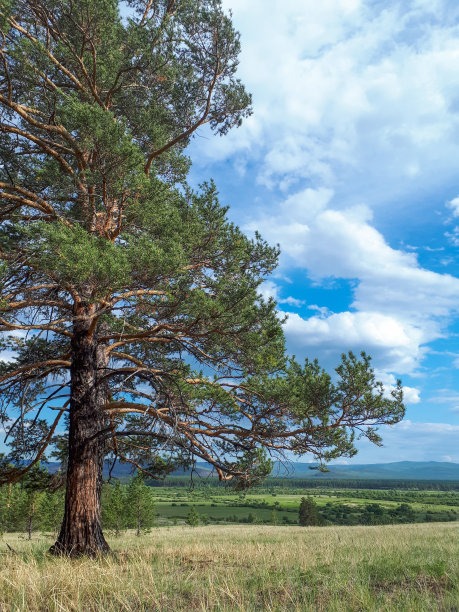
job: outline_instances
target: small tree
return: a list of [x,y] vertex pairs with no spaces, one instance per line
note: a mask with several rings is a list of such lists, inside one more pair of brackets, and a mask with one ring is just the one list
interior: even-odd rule
[[21,513],[23,506],[22,500],[23,492],[19,486],[10,483],[0,488],[0,534],[7,532],[22,530],[23,524]]
[[126,527],[128,516],[129,501],[137,502],[137,500],[130,490],[131,495],[130,499],[128,487],[123,487],[118,479],[114,485],[107,484],[104,488],[102,504],[102,523],[105,528],[111,530],[115,536],[119,536],[122,530]]
[[127,508],[128,526],[136,530],[136,537],[149,531],[154,524],[156,515],[156,509],[154,499],[151,488],[147,486],[144,481],[144,475],[139,471],[131,480],[127,488],[126,496],[125,500]]
[[193,505],[190,509],[186,518],[186,523],[191,526],[194,527],[200,524],[200,517],[196,510],[194,506]]
[[299,511],[299,524],[302,526],[311,526],[319,524],[319,515],[317,507],[315,503],[311,497],[307,498],[303,497],[300,504]]
[[39,514],[40,512],[40,521],[42,530],[46,532],[52,532],[54,537],[56,538],[61,524],[64,510],[64,491],[60,489],[56,491],[46,491],[41,500]]
[[23,492],[20,507],[17,509],[22,517],[24,524],[24,528],[28,536],[28,540],[32,539],[32,533],[41,521],[41,517],[42,501],[50,481],[50,476],[47,471],[36,464],[26,475],[21,482],[21,488]]

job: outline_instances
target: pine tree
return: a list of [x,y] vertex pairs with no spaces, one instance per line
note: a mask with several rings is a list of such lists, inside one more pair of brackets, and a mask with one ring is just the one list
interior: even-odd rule
[[32,538],[32,532],[39,527],[41,519],[41,507],[43,498],[50,481],[50,476],[46,470],[40,467],[40,465],[35,465],[25,476],[21,482],[21,487],[23,494],[18,505],[13,511],[17,511],[22,518],[23,523],[23,527],[27,534],[30,541]]
[[192,506],[189,511],[186,518],[186,523],[190,526],[194,527],[199,525],[200,521],[200,518],[194,506]]
[[311,497],[307,498],[303,497],[300,504],[299,511],[299,524],[302,526],[311,526],[319,524],[319,515],[317,507],[315,503]]
[[0,488],[0,534],[13,531],[20,531],[23,527],[23,523],[20,511],[23,506],[22,497],[23,499],[23,492],[18,485],[10,483]]
[[61,524],[64,510],[64,491],[61,489],[56,491],[46,491],[42,497],[39,510],[40,521],[41,529],[45,532],[51,532],[56,538]]
[[126,496],[125,500],[128,511],[128,526],[136,531],[138,537],[143,533],[147,533],[155,523],[156,513],[156,508],[154,499],[152,489],[145,484],[144,477],[139,471],[131,480],[127,488]]
[[122,530],[125,529],[128,519],[128,501],[132,502],[132,499],[128,500],[126,493],[127,487],[122,486],[118,479],[114,485],[106,485],[105,488],[102,506],[102,523],[105,528],[113,531],[115,536],[119,536]]
[[[260,297],[259,285],[276,266],[278,252],[257,236],[251,240],[229,221],[212,182],[193,192],[185,183],[190,160],[182,153],[196,130],[206,123],[215,133],[224,134],[250,113],[250,97],[236,76],[240,39],[218,0],[128,0],[129,18],[122,19],[119,0],[3,0],[0,7],[1,55],[0,100],[0,349],[10,349],[15,359],[0,363],[0,422],[7,430],[9,457],[1,466],[1,482],[17,481],[56,444],[67,466],[64,518],[53,554],[92,555],[109,550],[100,525],[103,458],[108,453],[158,477],[197,458],[210,462],[222,480],[232,478],[245,488],[268,474],[272,468],[265,452],[314,452],[320,461],[354,453],[353,428],[379,444],[375,426],[399,421],[404,413],[400,386],[388,400],[376,382],[367,358],[344,357],[335,382],[313,362],[302,365],[286,362],[282,329],[274,302]],[[55,413],[54,421],[43,417],[45,407]],[[57,435],[67,415],[69,431]]]

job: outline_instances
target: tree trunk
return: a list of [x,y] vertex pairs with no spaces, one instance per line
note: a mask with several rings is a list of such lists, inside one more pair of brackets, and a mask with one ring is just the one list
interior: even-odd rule
[[97,339],[91,328],[91,306],[79,313],[74,325],[72,343],[71,388],[69,446],[64,517],[57,541],[49,551],[53,554],[75,557],[84,555],[94,556],[108,552],[109,547],[103,535],[101,525],[101,494],[104,453],[104,442],[100,432],[106,427],[103,407],[107,397],[104,385],[98,386],[97,382],[106,365],[103,345],[98,345]]

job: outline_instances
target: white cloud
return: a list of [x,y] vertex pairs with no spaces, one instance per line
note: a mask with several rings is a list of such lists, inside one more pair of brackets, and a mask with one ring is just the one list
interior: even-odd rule
[[449,240],[453,246],[458,247],[459,247],[459,226],[455,226],[450,232],[446,232],[445,235]]
[[305,301],[290,296],[286,298],[281,298],[279,301],[280,304],[286,304],[292,306],[299,307],[304,305]]
[[[383,383],[386,394],[390,397],[390,392],[395,389],[396,381],[397,383],[395,376],[391,374],[384,371],[375,370],[375,373],[377,380]],[[421,400],[420,395],[420,390],[416,388],[403,385],[404,403],[407,405],[419,404]]]
[[438,434],[448,436],[450,435],[455,436],[459,435],[459,425],[454,425],[446,423],[437,423],[413,422],[410,420],[404,420],[394,426],[394,429],[398,431],[405,431],[424,436],[428,436],[432,434]]
[[408,405],[417,404],[421,401],[419,389],[412,387],[407,386],[403,386],[404,399],[404,403]]
[[325,306],[320,306],[313,304],[306,307],[310,310],[316,311],[320,314],[318,316],[321,318],[326,318],[332,314],[329,308]]
[[[242,36],[242,53],[239,73],[254,97],[255,115],[226,138],[207,141],[205,147],[197,147],[200,155],[207,160],[223,159],[233,156],[239,167],[243,158],[249,155],[260,162],[258,180],[265,184],[286,189],[301,179],[343,191],[343,185],[350,184],[366,199],[371,195],[373,204],[388,202],[417,188],[430,192],[456,174],[456,160],[459,154],[459,83],[456,68],[459,58],[459,8],[444,0],[436,2],[412,1],[373,2],[361,0],[302,0],[272,0],[267,11],[264,0],[225,0],[224,4],[233,11],[234,21]],[[340,198],[340,203],[348,206],[347,198]]]
[[[265,215],[247,225],[248,231],[258,229],[270,240],[280,243],[285,265],[307,269],[310,276],[320,279],[332,276],[336,278],[359,279],[354,306],[360,309],[375,310],[389,313],[402,311],[417,315],[425,314],[443,316],[458,307],[459,289],[459,279],[447,274],[440,274],[430,271],[419,266],[416,254],[395,249],[389,246],[382,235],[370,225],[371,211],[367,206],[353,207],[345,210],[323,209],[323,191],[315,192],[319,204],[313,205],[311,189],[301,208],[302,192],[289,197],[281,206],[280,214],[271,216]],[[293,200],[296,206],[291,206]]]
[[314,316],[305,319],[295,313],[289,313],[284,329],[288,343],[294,353],[318,356],[320,360],[328,366],[333,364],[341,352],[349,350],[359,351],[364,350],[370,353],[376,366],[400,374],[412,372],[417,366],[425,351],[422,347],[423,333],[421,329],[409,324],[403,324],[395,318],[374,312],[348,312],[334,313],[326,317]]
[[453,217],[459,217],[459,197],[457,197],[447,202],[447,207],[451,209],[452,211]]
[[285,304],[290,305],[295,307],[299,307],[303,305],[305,301],[289,296],[283,299],[280,295],[281,288],[274,282],[270,280],[263,283],[259,289],[260,295],[266,300],[272,297],[279,304]]
[[330,277],[346,279],[353,284],[352,310],[339,313],[322,312],[307,319],[292,313],[284,330],[294,352],[308,352],[312,347],[321,359],[351,348],[368,350],[374,357],[377,366],[400,374],[413,372],[419,365],[426,352],[426,345],[444,335],[445,320],[459,309],[459,279],[448,274],[440,274],[421,267],[415,253],[392,248],[371,224],[372,213],[368,207],[362,205],[343,210],[327,208],[332,192],[323,189],[313,190],[309,188],[285,199],[274,215],[263,214],[247,226],[247,230],[259,229],[268,240],[280,242],[283,268],[303,268],[308,276],[318,283]]
[[[388,427],[381,427],[380,432],[383,439],[383,447],[376,451],[369,442],[362,440],[358,444],[360,451],[352,463],[362,463],[368,460],[372,462],[411,461],[451,461],[459,464],[459,449],[458,444],[459,426],[446,423],[418,422],[410,420],[405,420],[395,425]],[[450,459],[445,459],[446,455]]]
[[[459,81],[456,68],[459,58],[459,5],[448,0],[301,0],[271,0],[268,11],[264,0],[223,0],[233,10],[235,26],[242,32],[241,78],[253,94],[255,115],[224,139],[206,140],[204,148],[195,140],[193,156],[199,166],[225,160],[225,173],[232,163],[237,172],[247,164],[252,178],[273,191],[258,210],[244,208],[247,232],[258,230],[268,241],[281,247],[281,275],[293,269],[294,289],[288,289],[294,298],[303,297],[312,281],[316,288],[343,278],[352,292],[351,299],[330,311],[331,303],[321,303],[319,290],[299,314],[291,313],[285,327],[289,350],[299,356],[318,357],[327,368],[335,363],[341,351],[368,350],[390,389],[391,374],[418,374],[432,342],[447,338],[449,324],[459,309],[459,278],[427,269],[430,250],[445,248],[437,243],[426,244],[427,249],[398,247],[403,221],[414,220],[406,239],[410,245],[422,218],[433,218],[432,210],[439,207],[438,226],[445,215],[444,201],[450,197],[448,241],[459,246],[457,167],[459,155]],[[420,402],[420,389],[405,387],[405,397],[412,413]],[[278,278],[271,288],[282,310],[289,311],[288,302],[281,303],[281,283]],[[447,251],[441,259],[450,271],[454,263]],[[304,271],[304,288],[298,277]]]
[[459,403],[459,394],[453,391],[445,390],[440,390],[444,392],[441,392],[436,396],[429,398],[429,402],[446,403]]
[[13,361],[15,354],[13,351],[6,350],[0,352],[0,362],[8,362],[6,363]]
[[[444,0],[393,0],[382,3],[365,0],[303,0],[273,0],[268,11],[263,0],[225,0],[224,4],[233,10],[234,21],[242,36],[241,77],[254,95],[255,115],[226,139],[213,139],[197,152],[202,161],[220,159],[249,159],[258,173],[258,182],[286,191],[281,205],[252,214],[247,230],[258,230],[271,242],[281,244],[283,266],[304,268],[309,278],[319,282],[329,277],[347,279],[355,285],[349,312],[304,318],[292,315],[285,328],[294,351],[316,349],[320,356],[358,346],[370,349],[378,366],[402,373],[415,371],[426,352],[426,345],[444,334],[446,321],[459,307],[459,279],[420,267],[415,253],[393,248],[373,225],[373,208],[406,206],[407,195],[419,214],[418,203],[412,198],[413,190],[432,193],[457,173],[459,150],[459,83],[456,68],[459,58],[459,8]],[[449,232],[450,241],[459,245],[458,227]],[[449,202],[454,214],[459,210],[459,196]]]
[[459,394],[457,391],[448,389],[440,389],[437,394],[428,398],[430,404],[438,404],[442,405],[446,404],[449,409],[451,413],[459,413]]

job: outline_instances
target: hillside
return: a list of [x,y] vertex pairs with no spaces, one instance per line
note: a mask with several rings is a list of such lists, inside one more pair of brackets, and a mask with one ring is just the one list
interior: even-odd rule
[[328,466],[328,472],[322,472],[311,469],[314,464],[302,463],[291,464],[287,469],[279,465],[274,468],[272,475],[282,477],[303,478],[364,479],[422,480],[459,480],[459,464],[447,462],[426,462],[404,461],[381,464],[362,464],[348,465],[338,464]]
[[[327,473],[312,469],[315,464],[298,462],[285,465],[276,462],[271,475],[275,477],[287,478],[334,479],[348,479],[357,480],[361,479],[414,480],[459,480],[459,464],[447,462],[426,462],[405,461],[380,464],[362,464],[346,465],[342,464],[330,465]],[[130,465],[117,463],[112,471],[112,478],[127,478],[132,474]],[[197,462],[195,474],[201,476],[210,476],[212,472],[210,466],[204,462]],[[50,472],[54,473],[59,468],[59,464],[55,462],[50,462],[46,464]],[[178,470],[172,474],[178,476],[190,475],[190,471]],[[107,478],[110,465],[106,464],[103,475]]]

